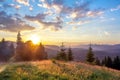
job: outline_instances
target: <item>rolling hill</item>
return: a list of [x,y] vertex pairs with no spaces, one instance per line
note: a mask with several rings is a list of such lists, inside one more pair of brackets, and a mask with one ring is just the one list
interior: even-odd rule
[[120,71],[115,70],[104,67],[101,67],[93,65],[89,65],[84,63],[76,62],[63,62],[51,60],[47,60],[43,61],[29,62],[24,62],[8,63],[1,63],[0,66],[0,80],[120,80]]

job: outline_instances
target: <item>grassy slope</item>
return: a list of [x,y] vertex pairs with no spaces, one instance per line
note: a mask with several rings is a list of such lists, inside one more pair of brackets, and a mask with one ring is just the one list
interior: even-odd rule
[[33,62],[13,63],[5,64],[1,64],[0,67],[0,80],[120,80],[120,71],[110,69],[103,67],[94,66],[85,64],[84,63],[72,62],[60,62],[56,61],[53,63],[52,61],[48,60],[47,61]]

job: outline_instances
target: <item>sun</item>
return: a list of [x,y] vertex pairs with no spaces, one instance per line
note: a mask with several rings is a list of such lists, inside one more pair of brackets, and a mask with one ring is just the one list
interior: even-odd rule
[[30,39],[33,43],[34,44],[39,44],[41,41],[40,36],[36,35],[32,35],[31,34]]

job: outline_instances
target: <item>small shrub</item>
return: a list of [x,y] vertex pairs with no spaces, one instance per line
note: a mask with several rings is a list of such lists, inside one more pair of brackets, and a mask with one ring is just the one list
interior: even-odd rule
[[56,60],[55,59],[51,59],[52,63],[56,64]]

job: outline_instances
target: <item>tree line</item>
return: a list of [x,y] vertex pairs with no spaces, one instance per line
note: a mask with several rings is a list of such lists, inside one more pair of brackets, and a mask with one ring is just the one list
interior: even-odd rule
[[8,61],[10,58],[11,57],[14,55],[15,51],[15,49],[13,43],[11,43],[8,45],[9,42],[6,42],[4,38],[3,38],[0,43],[0,61]]
[[56,57],[55,58],[55,59],[65,61],[73,61],[74,58],[73,57],[72,49],[69,47],[67,51],[66,50],[62,42],[61,48]]
[[104,66],[111,68],[120,70],[120,57],[118,56],[114,57],[113,61],[111,58],[111,57],[108,56],[106,57],[102,60],[101,65]]
[[31,40],[27,41],[24,43],[22,40],[20,32],[18,32],[17,38],[17,42],[16,53],[14,57],[17,61],[29,61],[38,60],[42,60],[47,59],[47,52],[46,54],[45,49],[43,45],[42,44],[41,42],[39,45],[34,45]]
[[88,52],[86,56],[86,62],[92,64],[99,65],[100,66],[104,66],[115,69],[120,70],[120,57],[118,56],[114,57],[114,59],[110,59],[112,58],[108,56],[107,57],[105,56],[103,60],[100,61],[98,58],[95,58],[91,45],[90,46],[88,50]]
[[[29,40],[25,42],[22,41],[21,33],[19,31],[17,35],[16,48],[15,45],[11,42],[9,46],[7,42],[7,40],[6,42],[4,38],[3,38],[0,43],[0,61],[29,61],[40,60],[44,60],[48,58],[47,51],[46,53],[45,48],[42,44],[41,42],[39,45],[34,45],[31,40]],[[61,48],[56,57],[54,58],[58,60],[71,61],[73,60],[73,55],[71,47],[70,49],[69,47],[67,53],[66,50],[63,44],[62,44]]]
[[15,61],[29,61],[38,60],[42,60],[47,59],[47,52],[46,54],[45,49],[43,45],[42,44],[41,42],[39,45],[34,45],[31,40],[24,42],[23,43],[22,38],[20,32],[18,32],[17,37],[17,43],[16,41],[17,44],[15,48],[13,43],[12,42],[9,46],[8,44],[3,37],[2,41],[0,43],[0,61],[10,61],[8,60]]

